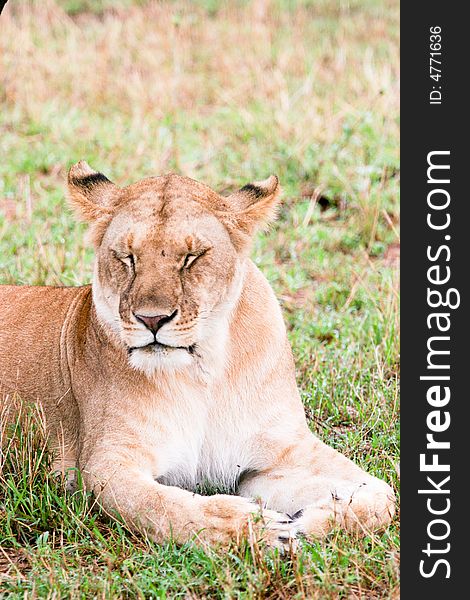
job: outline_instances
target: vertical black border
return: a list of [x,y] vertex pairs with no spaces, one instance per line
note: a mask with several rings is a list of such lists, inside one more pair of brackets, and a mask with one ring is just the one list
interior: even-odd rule
[[[464,182],[470,170],[470,149],[466,148],[469,127],[470,103],[467,99],[468,46],[469,30],[463,4],[431,0],[424,3],[409,2],[401,4],[401,164],[402,249],[401,270],[402,305],[401,326],[402,385],[401,402],[401,471],[402,475],[401,598],[406,599],[462,598],[468,596],[466,542],[470,529],[464,507],[468,502],[470,443],[469,394],[465,385],[466,373],[470,373],[468,294],[470,274],[470,218],[470,198]],[[434,517],[428,511],[426,504],[428,496],[417,491],[431,487],[426,478],[434,474],[420,472],[419,455],[426,451],[427,415],[433,408],[427,403],[426,392],[430,384],[419,377],[427,373],[427,340],[432,334],[427,325],[426,318],[433,310],[427,304],[427,270],[432,264],[426,255],[428,245],[435,249],[447,243],[452,253],[448,262],[444,251],[437,262],[444,268],[449,265],[452,277],[446,287],[459,289],[461,305],[455,309],[437,309],[450,312],[451,326],[448,333],[450,354],[440,362],[449,364],[451,399],[445,410],[450,411],[451,427],[438,439],[450,441],[450,449],[440,451],[440,461],[450,463],[450,473],[434,473],[436,483],[450,474],[448,485],[449,495],[432,495],[443,506],[445,497],[449,497],[451,504],[448,514],[442,516],[450,525],[450,537],[440,542],[429,540],[426,527]],[[441,161],[450,163],[450,184],[444,186],[452,196],[449,208],[451,223],[446,231],[433,231],[426,222],[428,212],[427,197],[431,187],[427,180],[427,153],[437,150],[450,150],[450,157]],[[442,27],[442,76],[438,82],[430,79],[430,27]],[[420,573],[420,560],[426,560],[425,568],[429,573],[438,558],[446,559],[450,566],[450,578],[445,564],[438,565],[433,576],[425,579]],[[423,551],[429,541],[434,548],[443,548],[449,543],[449,552],[428,557]],[[442,103],[431,105],[428,98],[434,86],[442,91]],[[444,240],[444,235],[451,235],[451,240]]]

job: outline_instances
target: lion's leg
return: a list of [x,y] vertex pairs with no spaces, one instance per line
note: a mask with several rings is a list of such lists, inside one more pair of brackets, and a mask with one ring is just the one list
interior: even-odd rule
[[141,531],[159,543],[172,539],[180,544],[191,540],[201,543],[226,544],[250,536],[265,540],[268,545],[281,548],[291,542],[293,527],[287,516],[270,510],[259,511],[259,505],[237,496],[219,495],[205,497],[182,489],[157,483],[142,461],[129,459],[129,454],[114,453],[109,449],[102,455],[92,455],[81,470],[86,489],[92,490],[99,504],[107,511],[117,511],[129,527]]
[[77,468],[77,451],[76,444],[70,441],[64,433],[62,427],[60,430],[60,434],[56,434],[52,439],[56,441],[52,445],[52,450],[54,458],[52,466],[52,472],[58,476],[65,477],[66,487],[69,492],[74,492],[77,487],[76,466]]
[[324,444],[309,432],[304,435],[298,444],[281,447],[276,459],[263,470],[248,475],[241,483],[239,489],[240,495],[253,498],[260,497],[268,508],[284,512],[296,518],[296,523],[302,532],[316,536],[323,536],[334,527],[338,525],[347,529],[364,532],[384,527],[390,522],[395,510],[395,501],[393,492],[388,484],[368,474],[344,456]]
[[60,477],[60,476],[65,477],[66,487],[69,492],[74,492],[77,487],[77,481],[76,472],[77,460],[76,451],[73,449],[64,450],[59,448],[55,457],[52,467],[53,473]]

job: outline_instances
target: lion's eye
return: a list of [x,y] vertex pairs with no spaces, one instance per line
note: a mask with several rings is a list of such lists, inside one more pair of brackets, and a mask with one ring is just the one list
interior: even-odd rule
[[212,248],[208,247],[207,248],[196,251],[192,253],[188,253],[185,257],[181,268],[184,269],[188,269],[193,265],[195,261],[207,253],[207,252]]
[[126,255],[116,254],[116,257],[123,263],[128,267],[133,270],[135,266],[135,260],[133,255],[132,254]]
[[188,268],[193,264],[193,262],[202,254],[187,254],[185,257],[183,264],[183,268],[187,269]]

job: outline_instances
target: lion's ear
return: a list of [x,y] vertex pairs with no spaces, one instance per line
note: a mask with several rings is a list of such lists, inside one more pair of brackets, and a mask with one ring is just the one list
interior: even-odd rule
[[82,216],[87,221],[93,221],[110,215],[112,211],[112,201],[115,196],[118,189],[106,176],[101,173],[94,171],[85,161],[81,161],[72,166],[68,174],[68,188],[70,203]]
[[264,181],[259,181],[247,184],[227,198],[227,202],[230,206],[231,210],[231,221],[243,235],[251,237],[255,232],[276,218],[280,197],[281,190],[278,177],[276,175],[272,175]]

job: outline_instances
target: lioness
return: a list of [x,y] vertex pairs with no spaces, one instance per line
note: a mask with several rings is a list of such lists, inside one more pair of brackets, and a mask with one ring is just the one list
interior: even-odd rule
[[[227,544],[250,532],[273,546],[283,546],[300,532],[322,537],[336,525],[361,531],[388,525],[394,511],[394,496],[390,487],[320,441],[309,430],[295,380],[294,366],[280,307],[266,279],[249,258],[250,242],[256,230],[274,217],[280,191],[277,177],[249,184],[225,198],[203,184],[175,174],[148,178],[122,189],[81,161],[70,169],[68,180],[70,201],[88,222],[96,253],[93,284],[75,288],[0,286],[0,382],[7,404],[16,395],[42,404],[59,471],[78,466],[86,488],[93,491],[99,503],[108,511],[118,511],[128,524],[159,542],[169,540]],[[204,496],[195,492],[203,482],[237,493]]]

